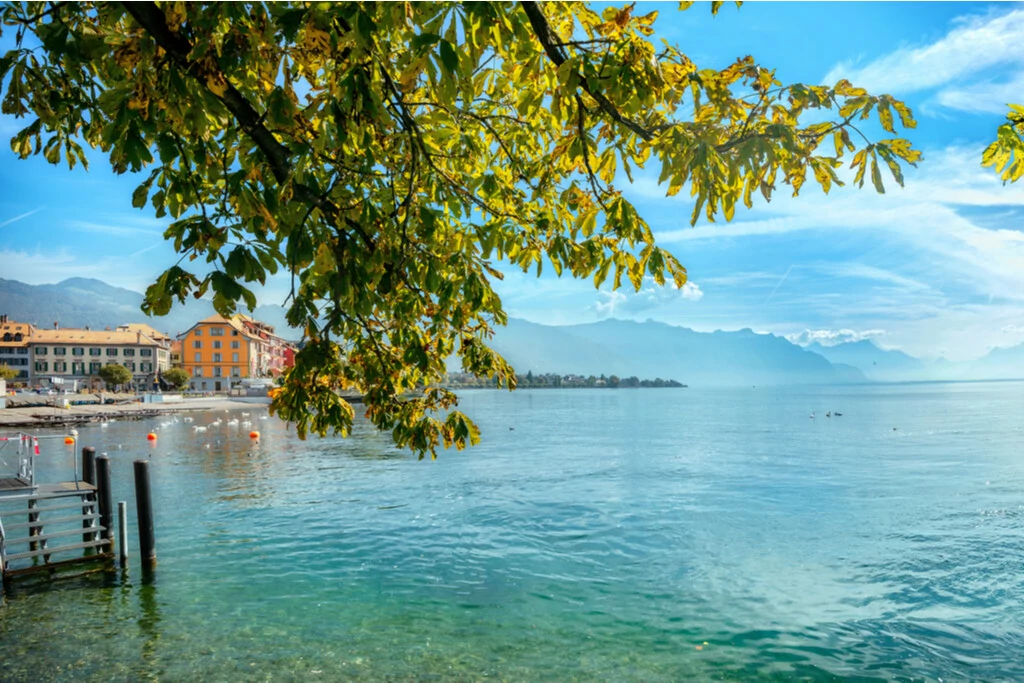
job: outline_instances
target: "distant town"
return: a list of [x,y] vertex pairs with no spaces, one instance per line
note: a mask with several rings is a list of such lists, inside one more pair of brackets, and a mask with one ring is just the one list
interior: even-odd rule
[[101,367],[121,364],[131,375],[130,388],[137,391],[169,389],[162,375],[172,368],[180,368],[189,376],[187,390],[205,393],[228,393],[248,380],[275,378],[294,363],[295,345],[275,334],[275,327],[241,314],[229,318],[213,315],[197,322],[175,339],[144,323],[130,323],[106,329],[64,328],[55,322],[52,328],[42,328],[30,323],[9,320],[7,315],[0,315],[0,366],[5,365],[16,374],[8,380],[9,386],[72,391],[95,391],[107,389],[101,375]]
[[[542,373],[534,374],[531,370],[524,374],[517,374],[517,388],[686,388],[686,385],[672,379],[640,379],[635,376],[621,377],[614,375],[607,376],[603,374],[599,376],[572,374]],[[444,383],[451,388],[489,388],[498,385],[495,379],[482,378],[468,373],[448,373]]]

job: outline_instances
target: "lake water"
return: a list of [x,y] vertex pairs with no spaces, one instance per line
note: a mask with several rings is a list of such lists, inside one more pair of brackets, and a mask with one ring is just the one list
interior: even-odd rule
[[[785,389],[686,389],[465,392],[462,405],[484,430],[481,446],[419,462],[362,425],[354,438],[299,441],[276,420],[252,420],[264,437],[253,446],[246,428],[220,426],[196,435],[187,423],[170,424],[150,448],[144,434],[161,420],[83,428],[79,440],[111,455],[116,500],[128,500],[134,517],[131,460],[151,457],[159,564],[152,582],[140,579],[134,528],[129,576],[93,576],[15,592],[0,609],[0,680],[529,680],[882,680],[1024,680],[1024,383]],[[52,445],[43,468],[55,478],[70,471],[71,451]],[[206,424],[222,413],[195,414],[196,424]]]

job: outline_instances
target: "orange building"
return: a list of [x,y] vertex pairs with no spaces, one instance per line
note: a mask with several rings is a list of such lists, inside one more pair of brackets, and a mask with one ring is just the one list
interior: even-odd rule
[[290,343],[275,335],[273,327],[240,314],[228,318],[218,315],[214,315],[199,322],[180,337],[182,366],[192,378],[190,385],[192,390],[199,391],[225,392],[245,378],[271,377],[280,373],[284,366],[286,349],[291,348]]

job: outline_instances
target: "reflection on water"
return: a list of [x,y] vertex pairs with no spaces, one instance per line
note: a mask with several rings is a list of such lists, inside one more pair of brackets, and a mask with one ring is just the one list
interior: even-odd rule
[[[0,612],[1,680],[201,680],[453,678],[668,680],[689,679],[1023,679],[1024,549],[1024,461],[1019,460],[1024,386],[1015,383],[747,391],[673,390],[467,392],[462,407],[482,424],[483,446],[422,463],[392,447],[390,439],[360,424],[355,438],[299,441],[276,421],[252,417],[263,437],[253,442],[246,428],[212,425],[223,412],[163,426],[153,448],[141,441],[150,425],[132,422],[81,431],[81,443],[111,453],[116,498],[134,507],[130,461],[150,458],[160,564],[151,580],[143,581],[136,560],[128,576],[94,576],[16,592]],[[70,455],[60,451],[43,465],[56,471]],[[837,409],[842,419],[807,420]]]

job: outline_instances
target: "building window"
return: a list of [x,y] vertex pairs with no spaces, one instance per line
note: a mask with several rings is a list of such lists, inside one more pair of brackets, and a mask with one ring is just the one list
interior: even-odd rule
[[126,356],[133,356],[135,355],[135,351],[136,350],[128,348],[130,349],[124,349],[123,351],[123,355]]
[[102,349],[98,348],[99,347],[89,348],[89,355],[92,356],[98,356],[102,355]]
[[84,348],[82,347],[73,347],[72,350],[72,355],[77,356],[84,356]]
[[85,364],[81,362],[73,362],[72,365],[72,374],[79,375],[84,374],[84,370]]
[[13,350],[15,354],[27,354],[30,352],[29,351],[28,347],[17,347]]
[[140,371],[143,372],[151,372],[152,370],[152,363],[148,363],[144,362],[140,364]]
[[125,361],[125,367],[129,369],[130,371],[135,372],[136,368],[136,366],[135,362],[129,362]]
[[235,378],[241,377],[240,376],[240,368],[238,367],[232,367],[231,372],[231,376]]
[[106,348],[106,356],[117,356],[119,351],[115,348]]
[[48,362],[43,361],[41,362],[35,362],[35,372],[48,372]]
[[232,330],[231,336],[238,336],[238,331],[236,330]]
[[220,327],[214,327],[210,328],[210,332],[211,336],[224,336],[224,329]]
[[199,363],[202,359],[202,354],[197,352],[196,354],[195,352],[195,362]]
[[202,336],[202,329],[196,329],[194,332],[194,336]]
[[220,340],[217,340],[213,341],[213,347],[214,349],[218,349],[222,348],[222,343]]
[[90,366],[90,374],[97,374],[102,366],[102,363],[98,362],[91,362],[89,368]]
[[152,355],[152,349],[141,349],[139,355],[145,357],[151,357]]
[[222,368],[219,366],[215,366],[213,370],[214,370],[213,376],[216,377],[221,377],[222,375]]
[[37,347],[35,350],[36,355],[47,355],[48,353],[48,348],[46,347]]
[[66,371],[66,362],[59,361],[55,361],[53,371],[62,373]]
[[196,349],[201,349],[202,347],[202,341],[196,339],[193,343],[193,348]]
[[221,362],[223,356],[219,353],[214,353],[213,356],[212,360],[216,363]]
[[67,348],[63,347],[55,347],[54,350],[54,354],[57,355],[66,355]]
[[240,342],[236,340],[232,341],[231,342],[231,348],[234,349],[239,349],[240,347]]
[[232,353],[232,361],[235,362],[239,362],[239,355],[236,351],[236,353]]
[[200,367],[194,367],[193,370],[193,376],[196,377],[202,377],[202,368]]

